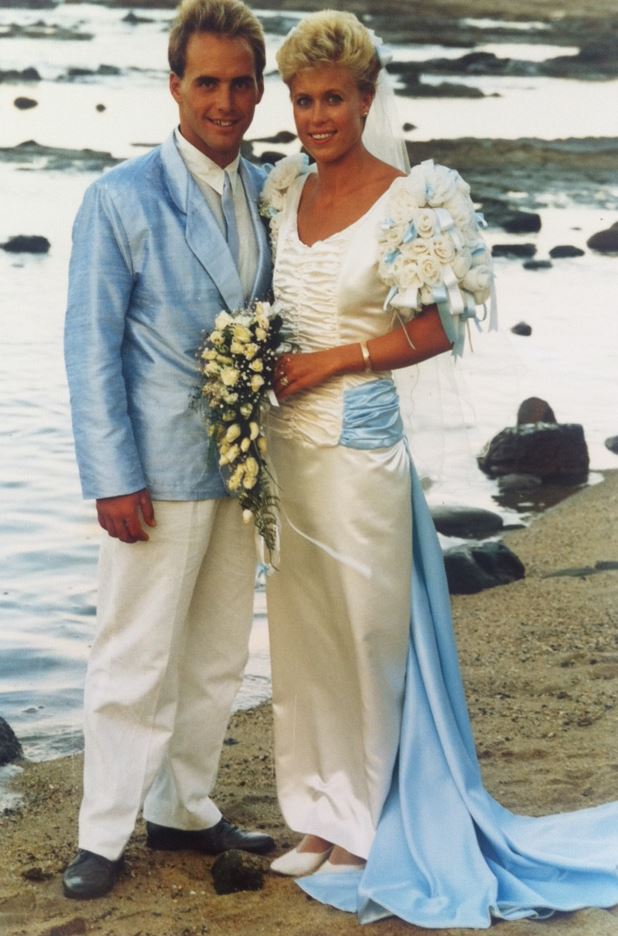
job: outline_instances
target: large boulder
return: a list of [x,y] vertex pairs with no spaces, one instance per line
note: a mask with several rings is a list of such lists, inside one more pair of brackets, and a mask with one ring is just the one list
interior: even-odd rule
[[13,762],[23,759],[23,751],[20,743],[12,729],[5,719],[0,716],[0,767]]
[[446,536],[466,538],[481,538],[492,535],[502,529],[503,521],[500,515],[486,509],[456,506],[431,507],[431,514],[437,531]]
[[587,242],[587,246],[597,251],[605,253],[618,253],[618,221],[609,228],[595,234],[590,237]]
[[580,483],[586,480],[589,466],[589,456],[582,425],[576,424],[563,424],[536,422],[506,428],[496,435],[485,447],[478,457],[478,465],[490,478],[510,474],[527,474],[536,476],[545,481],[558,481],[562,483]]
[[530,336],[532,333],[532,327],[527,323],[523,321],[520,321],[511,328],[511,332],[517,335],[522,336]]
[[450,594],[470,594],[518,580],[525,576],[525,567],[519,558],[506,546],[501,542],[492,542],[481,544],[458,546],[444,552],[444,560],[449,590]]
[[532,233],[540,231],[541,227],[541,217],[537,212],[514,211],[510,216],[506,217],[502,223],[502,227],[509,233]]

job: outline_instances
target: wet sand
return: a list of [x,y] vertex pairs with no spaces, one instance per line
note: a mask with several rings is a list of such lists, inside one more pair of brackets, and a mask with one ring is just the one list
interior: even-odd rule
[[[610,472],[603,483],[583,490],[543,515],[530,528],[510,533],[504,538],[526,564],[527,578],[511,585],[454,599],[454,617],[470,710],[485,782],[491,794],[510,809],[532,815],[582,808],[618,798],[618,629],[618,571],[591,571],[598,562],[618,560],[618,472]],[[60,873],[73,854],[80,789],[81,757],[27,766],[18,783],[25,799],[16,814],[2,819],[2,858],[0,874],[0,932],[5,936],[67,936],[74,933],[109,934],[113,936],[229,936],[248,933],[257,936],[343,936],[361,931],[353,917],[309,901],[291,881],[266,874],[264,890],[217,896],[210,873],[213,860],[188,853],[149,852],[141,822],[126,852],[126,869],[111,896],[87,903],[68,901],[61,896]],[[271,752],[271,718],[268,706],[234,716],[224,750],[216,798],[225,813],[237,823],[273,832],[281,851],[295,842],[295,836],[284,827],[276,803]],[[609,936],[618,930],[618,911],[588,910],[556,917],[550,922],[496,923],[502,936],[516,936],[524,926],[527,936]],[[410,936],[422,930],[393,919],[362,927],[365,936]],[[456,930],[436,930],[436,934],[454,934]]]

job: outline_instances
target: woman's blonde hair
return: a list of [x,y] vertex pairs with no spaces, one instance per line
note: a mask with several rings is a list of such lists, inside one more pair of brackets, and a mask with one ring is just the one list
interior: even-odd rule
[[308,14],[287,36],[276,57],[280,73],[285,83],[289,85],[299,71],[326,63],[341,65],[350,70],[360,91],[374,91],[381,64],[369,31],[352,13],[328,10]]

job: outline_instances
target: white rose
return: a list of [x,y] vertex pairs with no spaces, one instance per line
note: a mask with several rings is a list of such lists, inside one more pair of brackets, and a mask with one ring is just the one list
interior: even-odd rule
[[246,453],[249,449],[251,444],[251,440],[247,437],[246,437],[241,440],[240,446],[241,452]]
[[240,408],[240,412],[243,417],[248,418],[251,414],[253,407],[249,404],[243,404]]
[[250,490],[256,486],[257,480],[256,476],[246,474],[243,480],[243,488],[246,490]]
[[422,284],[419,267],[417,260],[409,255],[401,254],[394,263],[393,272],[396,284],[400,289],[405,290],[411,288],[419,288]]
[[436,216],[434,211],[430,208],[425,208],[414,212],[413,219],[418,235],[423,238],[433,237],[436,228]]
[[417,238],[401,246],[401,251],[406,258],[418,260],[430,254],[431,250],[431,240],[421,238]]
[[442,271],[441,264],[433,257],[429,256],[419,261],[419,274],[423,284],[427,286],[436,286],[442,279]]
[[257,442],[258,450],[262,456],[265,456],[267,452],[267,442],[265,436],[258,436]]
[[442,206],[457,193],[459,175],[456,171],[441,165],[433,165],[433,172],[427,174],[426,181],[426,185],[428,204],[433,207]]
[[258,374],[254,374],[251,379],[250,383],[251,391],[256,392],[264,385],[264,378]]
[[267,336],[267,331],[263,328],[258,326],[255,330],[255,336],[258,341],[264,341]]
[[204,369],[205,374],[212,376],[216,376],[219,372],[219,366],[216,361],[209,361],[206,365]]
[[243,344],[250,341],[251,335],[248,329],[245,325],[241,324],[235,324],[233,331],[233,336],[236,341]]
[[421,208],[427,205],[426,187],[424,170],[420,165],[414,166],[405,181],[405,190],[412,203],[414,208]]
[[257,422],[251,421],[249,425],[250,435],[250,440],[254,440],[258,437],[259,433],[259,426]]
[[246,473],[253,476],[257,476],[259,472],[259,465],[257,461],[254,457],[251,456],[246,459],[245,464],[245,469]]
[[239,464],[235,469],[228,482],[228,486],[231,491],[237,490],[241,483],[245,471],[244,464]]
[[239,372],[236,368],[228,367],[224,367],[221,371],[221,379],[223,384],[228,387],[234,386],[238,382],[239,376]]
[[434,300],[432,287],[427,286],[422,286],[419,292],[419,296],[421,304],[426,306],[432,304]]
[[455,256],[455,251],[452,239],[448,234],[444,234],[435,236],[431,243],[432,251],[438,261],[444,264],[451,264]]
[[222,330],[233,321],[232,316],[224,311],[220,312],[215,320],[215,326],[217,330]]
[[255,372],[263,372],[263,363],[260,359],[256,359],[251,361],[250,365],[250,369]]
[[295,154],[279,160],[271,173],[265,186],[265,191],[267,186],[285,190],[288,189],[297,176],[299,176],[308,165],[307,157],[302,154]]
[[250,523],[253,519],[253,513],[252,511],[248,509],[244,509],[242,513],[242,518],[244,523],[246,524]]
[[457,252],[452,264],[453,271],[458,281],[462,280],[470,268],[472,263],[471,251],[467,247]]
[[382,249],[387,250],[395,249],[400,243],[404,235],[407,228],[407,221],[402,223],[397,223],[389,224],[387,221],[382,228],[379,235],[379,241]]
[[238,393],[224,393],[223,396],[224,402],[230,405],[235,404],[238,400]]
[[459,195],[457,195],[444,206],[448,211],[457,227],[461,227],[475,222],[475,215],[473,205],[469,198]]
[[229,443],[233,442],[241,435],[241,431],[240,426],[236,423],[234,423],[227,428],[225,436],[225,440]]
[[[462,287],[473,293],[477,302],[483,302],[489,295],[492,279],[492,275],[491,268],[486,265],[480,265],[471,268],[464,277],[462,283]],[[481,295],[483,298],[476,298]]]
[[244,346],[244,355],[248,360],[252,360],[258,352],[259,348],[257,344],[250,342]]

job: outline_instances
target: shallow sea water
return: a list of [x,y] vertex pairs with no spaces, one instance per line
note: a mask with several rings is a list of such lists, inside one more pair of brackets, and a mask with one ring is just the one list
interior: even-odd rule
[[[99,536],[91,505],[82,503],[73,455],[61,346],[71,222],[85,189],[97,174],[76,169],[52,171],[0,160],[0,243],[16,233],[44,234],[53,244],[48,256],[0,254],[1,310],[0,427],[3,455],[0,474],[0,711],[22,739],[27,755],[40,760],[79,749],[81,696],[86,659],[94,628],[96,558]],[[520,400],[533,394],[548,398],[560,421],[584,423],[595,474],[617,464],[602,442],[615,432],[616,258],[589,254],[582,258],[557,262],[551,270],[528,273],[517,261],[497,261],[501,325],[500,333],[473,339],[475,351],[456,365],[457,398],[444,385],[438,421],[420,408],[413,409],[416,431],[413,446],[422,472],[430,477],[429,497],[432,502],[475,504],[496,509],[494,485],[476,467],[475,457],[483,443],[514,419]],[[166,90],[165,55],[167,11],[148,12],[156,22],[135,28],[121,22],[122,11],[82,4],[49,11],[0,10],[0,28],[10,22],[31,23],[38,19],[72,25],[79,23],[96,38],[86,41],[0,39],[1,68],[24,68],[35,63],[44,79],[39,85],[0,85],[0,147],[12,147],[29,138],[48,145],[107,150],[118,156],[133,155],[164,138],[176,117]],[[563,83],[550,80],[474,79],[488,91],[499,84],[503,99],[401,102],[401,117],[417,124],[417,139],[439,136],[558,136],[618,133],[618,114],[607,106],[617,83]],[[542,212],[543,230],[536,239],[541,257],[557,242],[584,246],[588,236],[616,220],[607,209],[580,206],[569,192]],[[269,696],[269,671],[264,592],[262,581],[257,588],[250,663],[237,705],[248,708]],[[250,135],[257,138],[291,126],[286,93],[273,76],[267,80],[266,96]],[[102,62],[133,70],[120,76],[73,82],[58,80],[70,65],[96,69]],[[514,337],[508,329],[522,318],[533,326],[533,338]],[[19,94],[33,97],[40,103],[30,111],[18,111],[11,103]],[[438,49],[401,51],[418,58],[447,52]],[[505,240],[504,232],[488,231],[490,241]],[[509,522],[520,518],[507,508],[499,508]],[[279,40],[269,37],[270,57]],[[102,114],[94,109],[101,101],[107,106]],[[550,124],[538,115],[552,113]]]

